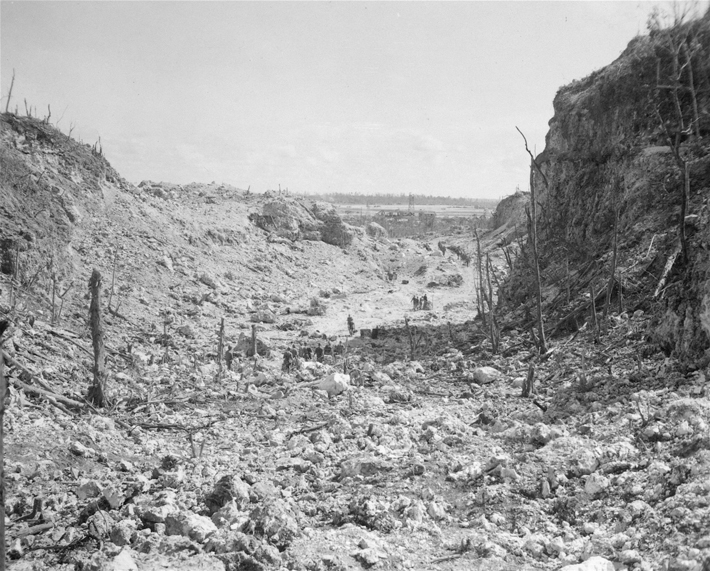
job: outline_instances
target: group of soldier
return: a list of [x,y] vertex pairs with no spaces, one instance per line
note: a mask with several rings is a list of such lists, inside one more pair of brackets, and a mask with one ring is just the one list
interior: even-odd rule
[[[339,343],[334,346],[328,341],[324,348],[319,341],[315,347],[308,345],[293,346],[285,350],[283,357],[282,370],[285,372],[291,372],[298,369],[301,361],[310,361],[315,360],[316,362],[333,364],[336,358],[342,355],[345,350],[343,344]],[[355,325],[352,316],[348,314],[347,321],[348,332],[351,337],[355,332]]]
[[285,350],[283,356],[282,370],[285,372],[291,372],[299,368],[301,361],[315,361],[321,363],[333,363],[335,359],[344,353],[344,347],[342,343],[339,343],[334,346],[328,341],[324,347],[320,342],[314,347],[307,345],[293,346]]
[[414,310],[426,310],[430,309],[429,301],[426,294],[420,297],[416,295],[413,296],[412,301]]

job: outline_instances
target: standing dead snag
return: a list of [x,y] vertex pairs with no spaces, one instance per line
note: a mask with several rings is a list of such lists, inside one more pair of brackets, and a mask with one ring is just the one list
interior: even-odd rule
[[257,340],[256,325],[252,323],[252,336],[251,340],[252,348],[252,354],[256,362],[257,356],[258,358],[257,344]]
[[224,336],[225,322],[224,317],[222,317],[219,332],[218,348],[217,352],[218,368],[218,380],[222,380],[223,370],[224,346]]
[[529,366],[528,372],[522,388],[522,397],[526,397],[525,398],[533,396],[535,393],[534,381],[535,379],[535,366],[531,363]]
[[540,353],[544,355],[547,351],[542,311],[542,289],[539,262],[539,258],[537,234],[537,212],[534,183],[534,175],[535,169],[539,173],[546,188],[548,187],[548,182],[546,177],[540,168],[528,146],[526,138],[520,129],[516,125],[516,129],[520,133],[524,140],[525,148],[531,159],[530,174],[530,207],[531,239],[533,251],[533,263],[536,282],[537,306],[537,318]]
[[5,485],[4,462],[4,419],[5,407],[6,385],[4,371],[4,358],[2,350],[3,342],[2,337],[4,332],[8,325],[7,320],[0,322],[0,509],[3,516],[0,520],[0,571],[5,571],[5,515]]
[[90,388],[88,394],[88,400],[97,407],[102,407],[107,404],[106,389],[107,376],[105,370],[105,362],[104,335],[101,314],[100,300],[101,294],[101,274],[95,268],[89,281],[89,287],[91,291],[90,322],[94,355],[93,384]]
[[410,360],[414,360],[415,346],[414,339],[409,324],[409,320],[406,315],[404,319],[405,323],[405,327],[408,335],[410,346]]
[[609,281],[607,286],[605,307],[604,310],[604,317],[608,317],[613,288],[616,280],[615,279],[617,261],[619,214],[620,207],[618,199],[618,188],[615,202],[614,215],[614,226],[612,260]]

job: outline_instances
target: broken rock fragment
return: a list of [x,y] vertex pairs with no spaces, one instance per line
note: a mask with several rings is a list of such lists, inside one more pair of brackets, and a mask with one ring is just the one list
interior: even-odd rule
[[473,374],[475,382],[479,384],[489,384],[499,380],[503,380],[504,376],[501,372],[494,368],[487,366],[482,367],[478,367],[474,369]]
[[187,510],[181,512],[169,515],[165,519],[166,535],[179,535],[190,538],[199,543],[203,543],[210,535],[217,531],[216,525],[208,518]]

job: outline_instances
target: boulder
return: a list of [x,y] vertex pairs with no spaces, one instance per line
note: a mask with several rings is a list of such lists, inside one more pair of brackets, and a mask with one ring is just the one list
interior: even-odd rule
[[210,519],[187,510],[167,516],[165,522],[167,535],[180,535],[191,539],[199,543],[203,543],[209,536],[217,531],[217,527]]
[[611,561],[599,556],[594,556],[579,564],[563,566],[559,571],[615,571],[615,566]]
[[487,366],[482,367],[478,367],[473,370],[473,374],[475,382],[479,384],[489,384],[495,381],[501,380],[505,377],[501,372],[494,368]]
[[250,320],[257,323],[275,323],[276,319],[276,315],[272,311],[268,310],[260,310],[252,314]]
[[310,232],[317,231],[321,225],[311,212],[298,202],[290,199],[283,198],[266,203],[263,207],[261,213],[254,213],[249,217],[259,228],[280,237],[295,240],[301,238],[304,232]]
[[366,231],[367,235],[373,238],[378,239],[384,239],[388,237],[387,230],[379,224],[375,222],[369,222],[366,227]]

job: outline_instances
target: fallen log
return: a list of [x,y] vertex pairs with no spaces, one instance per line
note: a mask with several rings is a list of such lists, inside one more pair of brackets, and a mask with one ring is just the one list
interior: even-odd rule
[[[70,407],[84,409],[84,404],[68,398],[48,390],[33,387],[23,382],[16,378],[11,378],[12,383],[17,387],[25,392],[46,398]],[[1,356],[10,365],[20,370],[27,375],[30,380],[34,379],[36,375],[32,373],[4,351],[1,351]]]

